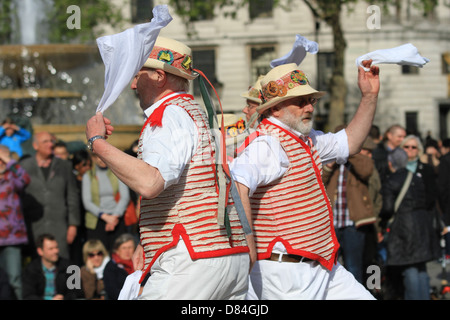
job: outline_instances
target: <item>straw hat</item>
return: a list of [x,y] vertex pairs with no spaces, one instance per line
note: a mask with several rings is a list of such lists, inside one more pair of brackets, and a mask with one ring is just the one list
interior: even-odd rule
[[260,104],[261,102],[260,95],[261,85],[260,81],[264,78],[264,75],[260,75],[254,84],[254,85],[249,87],[248,91],[245,92],[241,94],[241,96],[247,99],[255,102]]
[[[224,124],[224,129],[226,141],[226,145],[232,144],[236,141],[240,142],[246,137],[245,130],[245,121],[241,118],[234,114],[223,114]],[[219,125],[221,124],[222,114],[217,115]]]
[[160,36],[157,39],[149,57],[143,67],[158,69],[161,69],[167,72],[186,79],[191,80],[195,79],[199,74],[193,72],[192,66],[193,62],[191,48],[178,41]]
[[278,66],[272,69],[261,81],[261,87],[262,85],[261,94],[262,104],[257,109],[257,113],[262,113],[269,108],[274,106],[283,101],[296,97],[309,95],[315,98],[319,98],[325,95],[327,92],[318,91],[311,87],[307,78],[303,71],[299,70],[297,64],[293,63]]

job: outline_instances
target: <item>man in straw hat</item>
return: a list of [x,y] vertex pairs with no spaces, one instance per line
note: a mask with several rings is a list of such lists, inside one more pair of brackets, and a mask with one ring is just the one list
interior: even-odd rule
[[256,128],[259,124],[260,113],[256,112],[256,108],[261,104],[261,100],[260,95],[261,86],[260,82],[264,76],[260,75],[254,85],[250,86],[247,91],[240,95],[246,99],[246,104],[242,111],[246,115],[247,128],[250,129]]
[[130,156],[111,145],[103,137],[112,133],[110,122],[99,113],[89,120],[86,131],[94,151],[120,179],[141,196],[140,213],[140,243],[134,256],[135,268],[144,271],[141,280],[150,273],[140,298],[145,299],[243,299],[247,291],[250,262],[248,245],[235,208],[230,197],[227,209],[230,227],[229,234],[224,224],[218,221],[218,209],[219,197],[216,179],[215,145],[212,141],[206,114],[201,106],[188,94],[189,82],[197,76],[192,67],[192,50],[180,42],[162,37],[158,37],[148,59],[132,81],[131,87],[138,95],[141,107],[147,119],[140,134],[137,158]]
[[244,144],[245,148],[231,164],[231,170],[241,192],[242,202],[252,217],[251,222],[256,244],[257,260],[251,272],[251,283],[258,298],[265,299],[373,299],[372,295],[346,270],[337,261],[338,244],[333,227],[333,213],[321,179],[323,163],[335,160],[339,163],[345,163],[349,155],[356,154],[363,143],[374,117],[379,89],[379,69],[366,60],[363,65],[370,68],[367,72],[361,67],[358,71],[358,82],[362,95],[360,105],[353,119],[346,128],[336,133],[325,134],[312,129],[314,106],[319,98],[326,94],[312,88],[306,76],[294,63],[277,66],[270,71],[261,82],[262,103],[256,110],[265,116],[255,133],[250,136]]

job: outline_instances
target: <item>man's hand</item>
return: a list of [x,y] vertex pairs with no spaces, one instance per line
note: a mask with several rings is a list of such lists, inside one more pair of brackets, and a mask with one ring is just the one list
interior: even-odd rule
[[365,71],[363,67],[358,67],[358,85],[360,89],[363,96],[372,95],[378,96],[379,91],[380,87],[379,74],[379,67],[371,65],[372,60],[365,60],[361,62],[364,67],[369,69],[369,71]]
[[[379,90],[380,90],[379,68],[376,66],[371,66],[373,60],[365,60],[361,63],[365,67],[358,66],[358,85],[361,91],[362,97],[358,108],[353,118],[345,129],[347,134],[349,151],[349,156],[359,153],[362,145],[368,134],[374,118],[377,104]],[[369,69],[366,72],[364,68]]]
[[114,129],[115,128],[111,125],[111,121],[107,118],[105,116],[104,118],[102,113],[101,112],[97,112],[94,116],[89,119],[86,126],[86,138],[89,139],[97,135],[103,136],[106,138],[112,134]]
[[138,246],[136,248],[132,258],[133,265],[135,270],[141,270],[144,268],[143,253],[143,248],[141,244],[138,244]]
[[77,234],[77,227],[73,225],[70,225],[67,230],[67,234],[66,238],[67,242],[69,245],[73,243]]

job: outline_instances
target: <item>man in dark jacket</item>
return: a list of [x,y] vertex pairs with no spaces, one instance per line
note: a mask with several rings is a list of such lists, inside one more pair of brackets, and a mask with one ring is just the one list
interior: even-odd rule
[[46,233],[51,233],[55,238],[58,243],[61,258],[63,257],[70,260],[69,247],[73,242],[76,236],[78,227],[80,223],[79,199],[76,181],[72,171],[72,166],[70,162],[54,157],[53,153],[54,143],[54,137],[48,132],[37,132],[33,138],[33,144],[36,154],[30,157],[21,160],[20,164],[30,176],[31,181],[24,190],[22,197],[23,209],[29,237],[30,249],[34,254],[35,246],[33,242],[38,235]]
[[36,239],[37,251],[39,257],[35,259],[25,268],[22,281],[23,291],[23,299],[28,300],[64,300],[75,299],[81,296],[81,289],[69,289],[67,282],[68,278],[71,274],[67,273],[67,269],[70,265],[69,261],[63,258],[59,257],[59,252],[58,243],[52,235],[47,234],[43,234]]
[[389,127],[386,131],[382,142],[379,143],[377,147],[372,152],[372,158],[375,162],[375,166],[380,176],[382,184],[386,182],[389,176],[396,170],[404,166],[407,160],[406,153],[399,147],[406,135],[406,130],[401,126],[396,124]]

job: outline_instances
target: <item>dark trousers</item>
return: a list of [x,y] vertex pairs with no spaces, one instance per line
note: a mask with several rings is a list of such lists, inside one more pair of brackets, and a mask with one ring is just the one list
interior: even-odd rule
[[339,253],[343,258],[343,264],[346,269],[353,274],[357,281],[363,283],[364,252],[365,246],[365,233],[360,231],[353,226],[348,226],[350,227],[338,228],[336,229],[336,233],[337,239],[340,245]]

